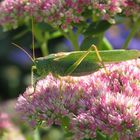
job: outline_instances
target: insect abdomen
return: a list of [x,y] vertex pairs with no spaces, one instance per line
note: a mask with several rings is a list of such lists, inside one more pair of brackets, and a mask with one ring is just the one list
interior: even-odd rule
[[[75,61],[70,61],[66,62],[58,59],[59,60],[49,59],[41,58],[43,59],[38,59],[36,62],[37,71],[38,75],[43,76],[44,74],[44,76],[48,74],[50,71],[53,74],[62,76],[66,76],[67,74],[66,72],[69,67],[75,63]],[[75,70],[69,75],[73,76],[77,76],[86,75],[94,72],[100,69],[101,67],[98,63],[83,61],[82,63],[81,61],[81,65],[80,63]]]

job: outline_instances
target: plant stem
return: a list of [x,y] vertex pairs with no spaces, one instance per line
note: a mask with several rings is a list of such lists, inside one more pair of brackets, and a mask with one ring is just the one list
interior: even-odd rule
[[41,140],[38,128],[36,128],[34,132],[34,137],[33,135],[34,139],[35,140]]
[[134,25],[132,29],[125,42],[122,48],[123,49],[128,49],[128,46],[131,40],[138,30],[140,26],[140,19],[138,19]]
[[43,56],[47,56],[48,54],[48,44],[47,46],[48,42],[46,39],[41,45],[41,49],[42,53]]
[[100,50],[104,49],[102,48],[103,42],[104,34],[100,34],[99,37],[99,41],[97,47],[99,50]]
[[78,34],[74,34],[72,30],[69,30],[69,39],[71,42],[73,46],[75,51],[79,51],[80,50],[78,42]]
[[49,54],[48,49],[48,41],[50,37],[49,33],[47,31],[46,33],[45,31],[44,35],[43,39],[44,38],[42,43],[41,41],[41,48],[42,54],[43,56],[47,56]]
[[63,34],[65,38],[69,40],[72,44],[74,48],[75,51],[79,51],[80,50],[78,42],[78,37],[79,33],[78,31],[75,35],[72,30],[69,29],[68,32],[69,30],[69,35],[64,31],[59,29],[62,34]]

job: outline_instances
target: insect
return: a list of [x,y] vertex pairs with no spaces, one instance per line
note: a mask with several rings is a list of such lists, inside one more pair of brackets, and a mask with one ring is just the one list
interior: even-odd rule
[[[35,58],[34,29],[34,20],[33,16],[31,16],[32,18],[31,22],[32,32],[32,42],[33,56],[29,55],[23,48],[18,45],[14,43],[12,43],[12,44],[20,49],[24,52],[26,53],[33,63],[33,65],[31,71],[31,85],[34,87],[37,81],[50,73],[55,76],[57,77],[62,76],[68,76],[66,75],[75,76],[81,76],[93,73],[97,71],[101,68],[105,68],[104,69],[107,74],[108,72],[104,64],[104,63],[108,63],[124,61],[138,58],[140,55],[140,51],[136,50],[116,50],[102,51],[98,51],[96,46],[95,45],[91,45],[91,47],[86,51],[79,51],[67,52],[63,52],[55,54],[51,54],[45,57]],[[34,82],[34,78],[35,76],[35,80]]]
[[[68,76],[66,75],[75,76],[81,76],[93,73],[97,71],[101,68],[104,68],[107,73],[104,63],[108,63],[124,61],[138,58],[140,55],[140,51],[136,50],[118,50],[102,51],[98,51],[95,45],[93,45],[86,51],[79,51],[67,52],[63,52],[55,54],[51,54],[45,57],[36,58],[32,58],[25,50],[16,44],[14,43],[12,43],[12,44],[21,49],[27,54],[33,63],[32,70],[32,75],[31,82],[33,86],[36,82],[37,81],[33,81],[33,77],[35,74],[36,80],[43,78],[50,73],[51,73],[55,76],[59,75],[60,76]],[[94,51],[91,50],[94,49]]]

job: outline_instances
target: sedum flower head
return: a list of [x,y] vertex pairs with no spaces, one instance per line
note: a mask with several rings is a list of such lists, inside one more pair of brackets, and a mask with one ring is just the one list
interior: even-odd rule
[[102,93],[99,98],[98,100],[93,100],[93,107],[89,111],[92,117],[93,115],[99,130],[102,130],[102,132],[110,136],[112,136],[116,133],[117,133],[119,138],[125,140],[132,140],[137,137],[140,137],[140,103],[138,98],[136,97],[130,97],[123,95],[119,93],[115,94],[116,93]]
[[3,113],[0,113],[0,132],[1,132],[5,130],[9,127],[11,126],[11,122],[7,114]]
[[92,19],[93,16],[97,16],[97,17],[105,19],[112,23],[114,23],[114,17],[119,14],[123,14],[127,16],[134,15],[134,16],[138,16],[138,12],[140,11],[140,2],[138,1],[122,0],[101,0],[103,1],[97,0],[47,0],[3,0],[0,4],[0,13],[1,11],[0,20],[0,25],[7,29],[12,27],[15,28],[19,25],[24,21],[27,21],[32,16],[37,20],[35,21],[49,23],[54,26],[57,27],[65,28],[73,26],[74,23],[78,24],[79,23],[85,21],[90,18]]
[[37,83],[34,93],[31,87],[27,88],[24,94],[19,97],[17,103],[16,108],[20,113],[23,118],[28,121],[34,126],[42,124],[46,126],[54,124],[63,125],[63,118],[65,117],[69,118],[69,122],[68,126],[69,130],[73,133],[73,139],[82,138],[96,138],[96,129],[107,135],[112,136],[117,134],[120,140],[132,140],[140,136],[140,60],[132,60],[130,61],[108,65],[106,66],[109,74],[105,73],[104,68],[95,73],[91,75],[79,77],[69,77],[54,78],[51,74]]
[[18,128],[14,125],[12,121],[8,115],[8,114],[0,112],[0,139],[3,140],[25,140],[24,136],[23,136]]
[[44,121],[46,125],[59,124],[61,123],[61,118],[64,116],[71,118],[75,115],[77,115],[78,111],[80,107],[79,101],[85,96],[83,93],[81,88],[77,82],[77,78],[73,78],[69,77],[59,79],[54,77],[50,74],[45,79],[41,80],[36,84],[35,91],[34,91],[32,87],[27,88],[27,89],[24,94],[19,97],[17,104],[17,110],[22,113],[23,119],[24,119],[30,120],[29,121],[33,126],[38,124],[39,123],[44,123]]

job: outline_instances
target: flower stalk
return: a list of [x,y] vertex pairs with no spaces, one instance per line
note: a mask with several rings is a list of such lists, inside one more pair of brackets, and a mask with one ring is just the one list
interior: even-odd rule
[[129,44],[131,40],[140,29],[140,17],[135,23],[133,26],[131,31],[130,32],[130,33],[127,38],[122,48],[123,49],[128,49],[129,45]]

